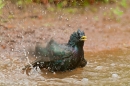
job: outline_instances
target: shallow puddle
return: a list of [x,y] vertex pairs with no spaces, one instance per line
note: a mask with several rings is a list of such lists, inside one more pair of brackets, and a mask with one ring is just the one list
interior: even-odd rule
[[[27,62],[25,56],[23,59],[22,54],[19,57],[17,54],[17,52],[10,52],[9,56],[7,53],[5,53],[1,54],[0,67],[0,79],[1,77],[0,84],[2,86],[49,86],[69,86],[71,85],[78,86],[82,85],[87,86],[117,86],[121,85],[128,86],[130,85],[130,62],[130,49],[126,49],[122,50],[118,49],[113,49],[115,50],[103,51],[94,53],[94,52],[89,53],[85,53],[85,58],[87,59],[88,63],[84,68],[78,68],[74,70],[65,72],[61,72],[51,73],[45,70],[40,70],[38,69],[37,71],[34,69],[30,71],[30,75],[29,76],[25,73],[23,74],[21,70]],[[12,59],[10,58],[12,54],[15,57]]]

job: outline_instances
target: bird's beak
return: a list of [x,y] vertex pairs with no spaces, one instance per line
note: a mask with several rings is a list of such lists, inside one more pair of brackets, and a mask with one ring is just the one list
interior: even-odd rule
[[87,37],[86,36],[82,36],[80,40],[83,41],[87,40]]

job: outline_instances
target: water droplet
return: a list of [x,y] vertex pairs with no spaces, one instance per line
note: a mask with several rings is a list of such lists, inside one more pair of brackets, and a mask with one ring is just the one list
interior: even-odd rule
[[53,72],[54,75],[57,73]]
[[102,66],[98,66],[94,69],[99,70],[100,70],[104,67]]
[[112,74],[112,78],[119,78],[119,75],[115,73],[116,74]]
[[53,34],[55,35],[55,31]]
[[113,8],[110,8],[111,11]]
[[109,65],[114,66],[116,65],[113,63]]
[[37,65],[41,63],[37,62]]
[[88,79],[87,78],[84,78],[80,81],[84,83],[88,82]]

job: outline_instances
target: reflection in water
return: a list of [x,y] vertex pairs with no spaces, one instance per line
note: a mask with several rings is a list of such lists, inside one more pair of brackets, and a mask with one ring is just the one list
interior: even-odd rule
[[[14,58],[16,59],[11,59],[5,60],[7,59],[8,58],[3,57],[1,58],[0,65],[0,78],[2,78],[1,82],[0,80],[0,85],[12,85],[23,86],[27,85],[32,86],[36,85],[40,86],[51,85],[55,86],[60,85],[69,85],[67,86],[74,85],[78,85],[76,86],[83,85],[101,86],[103,85],[108,86],[113,85],[111,86],[119,85],[117,86],[121,85],[128,86],[130,83],[127,81],[130,81],[130,58],[130,49],[121,50],[119,49],[113,49],[115,50],[96,52],[97,53],[92,52],[90,53],[86,52],[85,54],[86,60],[87,58],[88,64],[83,68],[78,68],[74,70],[65,72],[61,72],[51,73],[43,69],[43,70],[36,71],[35,69],[32,70],[29,77],[25,74],[21,74],[21,70],[24,66],[25,62],[23,59]],[[4,62],[1,61],[4,60],[6,61]]]

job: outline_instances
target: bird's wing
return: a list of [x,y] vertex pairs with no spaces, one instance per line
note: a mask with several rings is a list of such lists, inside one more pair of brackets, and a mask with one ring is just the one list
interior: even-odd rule
[[71,47],[69,47],[66,45],[62,45],[57,43],[53,40],[51,40],[48,44],[46,48],[48,50],[50,59],[53,61],[54,60],[62,59],[71,57],[73,55],[73,51]]
[[66,45],[62,45],[57,43],[53,40],[50,40],[50,41],[47,45],[46,47],[40,46],[42,45],[37,45],[35,48],[35,54],[38,58],[39,60],[45,62],[57,60],[61,60],[62,59],[71,57],[73,54],[72,48],[71,48]]
[[35,56],[38,58],[35,60],[39,61],[43,62],[41,61],[45,62],[52,61],[50,59],[48,49],[47,51],[46,47],[44,47],[41,45],[36,45],[35,50]]

